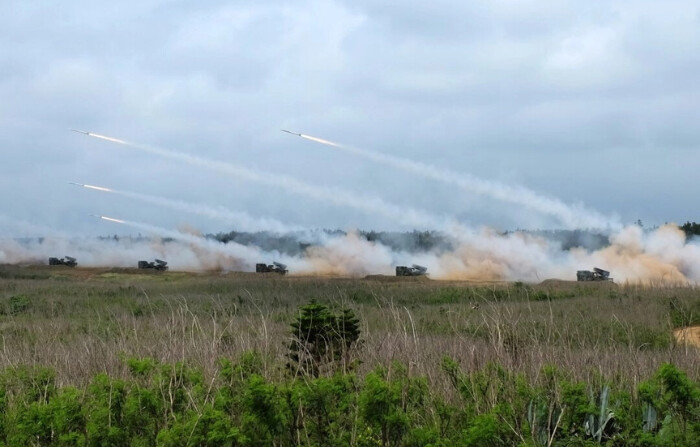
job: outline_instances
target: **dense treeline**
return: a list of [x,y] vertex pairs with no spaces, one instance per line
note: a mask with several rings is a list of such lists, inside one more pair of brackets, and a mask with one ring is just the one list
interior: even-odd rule
[[625,392],[615,384],[594,379],[589,383],[569,381],[564,373],[550,366],[541,371],[538,383],[532,385],[523,377],[491,363],[478,370],[466,371],[450,358],[443,359],[442,370],[453,390],[452,397],[430,389],[426,377],[411,375],[408,366],[397,363],[388,368],[378,368],[361,378],[349,371],[318,377],[289,375],[274,382],[263,377],[264,362],[259,353],[249,352],[237,360],[220,359],[217,378],[205,380],[201,371],[184,364],[159,364],[148,358],[126,360],[131,376],[122,380],[100,373],[83,389],[58,385],[51,370],[43,368],[6,368],[0,375],[0,444],[11,446],[335,446],[598,446],[696,446],[700,435],[700,386],[671,364],[662,365],[654,376],[639,384],[634,393]]
[[[302,254],[309,246],[314,245],[314,234],[322,234],[326,236],[342,236],[348,233],[341,230],[319,230],[311,233],[297,232],[281,234],[269,232],[257,232],[253,233],[234,231],[206,236],[221,242],[234,242],[244,245],[253,245],[267,251],[277,251],[294,256]],[[433,252],[443,252],[455,249],[455,241],[448,236],[436,231],[420,231],[416,230],[408,232],[362,230],[358,230],[356,235],[370,242],[377,242],[396,251],[401,251],[410,253]],[[521,232],[537,236],[559,243],[564,251],[576,247],[582,247],[589,250],[596,250],[609,244],[609,237],[593,230],[517,230]]]
[[700,236],[700,223],[692,222],[689,221],[684,224],[680,226],[680,229],[684,231],[687,237],[698,236]]
[[[253,233],[234,231],[207,236],[221,242],[234,242],[244,245],[253,245],[268,251],[277,251],[291,255],[300,255],[310,246],[314,244],[315,236],[319,235],[328,236],[345,236],[347,232],[340,230],[316,230],[309,232],[294,232],[282,234],[270,232],[257,232]],[[368,241],[376,241],[397,251],[404,251],[414,253],[450,249],[451,245],[447,237],[435,231],[388,232],[369,230],[371,231],[357,230],[358,236]]]

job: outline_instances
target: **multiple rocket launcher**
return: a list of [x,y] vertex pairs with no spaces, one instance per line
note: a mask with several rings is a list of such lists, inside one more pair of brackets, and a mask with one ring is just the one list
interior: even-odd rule
[[[167,262],[156,258],[154,262],[142,261],[138,261],[137,265],[139,269],[153,269],[157,271],[164,271],[168,270]],[[76,267],[78,264],[76,258],[68,256],[66,256],[63,258],[50,257],[47,263],[51,266],[58,266],[60,265],[70,267]]]
[[[581,270],[577,271],[577,281],[614,281],[610,276],[610,272],[596,267],[593,271]],[[423,276],[427,275],[427,267],[414,264],[411,267],[403,266],[396,266],[396,276],[400,277]],[[278,262],[274,262],[271,264],[260,263],[256,264],[256,273],[277,273],[281,275],[286,275],[288,270],[286,265]],[[138,261],[138,269],[152,269],[156,271],[168,271],[167,262],[156,258],[154,262],[142,261]],[[60,265],[64,265],[70,267],[77,267],[77,259],[66,255],[65,259],[53,257],[49,258],[49,265],[53,266]]]

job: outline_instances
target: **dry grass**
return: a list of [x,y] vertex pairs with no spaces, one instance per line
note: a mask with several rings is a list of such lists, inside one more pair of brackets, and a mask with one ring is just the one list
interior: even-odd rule
[[611,378],[633,386],[651,375],[663,362],[674,362],[695,380],[700,379],[700,351],[674,341],[671,308],[693,308],[700,300],[700,291],[690,287],[646,287],[547,282],[541,285],[450,282],[404,280],[388,277],[363,279],[295,277],[250,274],[200,275],[179,273],[147,274],[126,270],[55,269],[3,267],[0,276],[0,368],[37,364],[54,368],[60,384],[84,384],[98,371],[125,377],[124,357],[148,356],[167,363],[185,361],[204,368],[207,374],[214,374],[218,357],[234,357],[253,349],[264,354],[267,376],[282,375],[290,324],[299,306],[314,298],[333,307],[350,307],[362,321],[363,345],[359,351],[360,373],[397,360],[407,365],[410,372],[426,375],[435,386],[446,386],[439,362],[446,355],[455,359],[467,370],[477,369],[492,361],[535,378],[544,365],[555,365],[575,379]]

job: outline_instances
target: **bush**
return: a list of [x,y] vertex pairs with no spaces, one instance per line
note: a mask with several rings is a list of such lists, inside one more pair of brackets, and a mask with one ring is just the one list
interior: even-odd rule
[[24,295],[16,295],[9,298],[8,305],[8,314],[14,316],[26,312],[30,306],[30,301],[28,297]]

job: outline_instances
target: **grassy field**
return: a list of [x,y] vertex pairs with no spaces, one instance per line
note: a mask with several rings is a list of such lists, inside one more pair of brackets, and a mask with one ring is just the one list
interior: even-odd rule
[[[196,372],[185,410],[167,410],[143,445],[184,445],[325,445],[331,432],[343,439],[335,445],[425,445],[421,433],[407,428],[419,423],[433,439],[462,439],[464,445],[553,445],[556,438],[565,444],[578,435],[597,440],[575,411],[543,428],[532,417],[534,405],[546,413],[572,411],[566,399],[601,400],[606,386],[612,385],[618,394],[618,411],[625,399],[635,399],[636,419],[649,407],[639,397],[649,388],[659,397],[677,370],[665,371],[663,365],[670,364],[690,380],[690,395],[700,403],[700,349],[674,340],[673,329],[700,324],[700,290],[691,287],[618,285],[611,283],[582,283],[547,280],[540,284],[455,282],[375,276],[366,278],[298,277],[272,274],[155,272],[148,273],[127,269],[85,269],[2,266],[0,270],[0,371],[16,418],[0,422],[0,443],[3,424],[17,423],[42,392],[25,393],[46,388],[36,371],[49,368],[52,388],[64,390],[61,399],[41,397],[44,407],[74,396],[83,419],[75,439],[99,439],[89,432],[90,410],[108,384],[110,409],[114,381],[124,380],[129,393],[163,389],[162,377],[140,378],[138,358],[169,368],[167,375],[182,364]],[[257,426],[232,409],[224,413],[236,431],[224,443],[163,441],[181,422],[192,416],[191,438],[207,408],[218,411],[212,395],[226,389],[232,362],[243,361],[255,351],[255,378],[278,387],[269,393],[287,397],[284,424],[275,419],[276,429],[267,428],[266,441],[258,444],[238,429],[257,433]],[[320,378],[297,382],[288,375],[290,325],[312,299],[335,312],[350,308],[360,321],[361,336],[340,372],[337,368],[320,369]],[[290,405],[293,387],[303,384],[303,395],[325,378],[347,385],[355,418],[344,429],[329,422],[323,432],[312,433],[316,423],[294,415],[295,404],[301,409],[303,398]],[[647,430],[630,423],[639,433],[657,436],[659,443],[629,445],[686,445],[700,426],[700,413],[696,410],[666,419],[672,428]],[[370,414],[374,386],[392,388],[399,379],[397,403],[404,413],[400,437],[394,439],[389,425],[374,422],[382,417]],[[38,429],[7,434],[5,441],[27,442]],[[453,431],[442,433],[440,411],[450,407]],[[430,399],[430,404],[408,411],[411,392]],[[523,388],[529,397],[503,414],[501,399],[517,400]],[[100,442],[126,446],[143,437],[136,428],[137,438]],[[607,435],[610,445],[620,445],[621,427]],[[57,443],[49,436],[35,445],[85,445],[78,443]],[[252,393],[260,383],[250,379],[240,394]],[[478,441],[496,436],[503,442],[484,444]],[[479,438],[482,422],[490,436]],[[293,423],[287,436],[279,426]],[[498,394],[517,385],[506,398]],[[55,434],[58,422],[46,422]],[[499,420],[509,429],[498,433]],[[198,394],[208,382],[210,393]],[[658,408],[677,408],[665,401]],[[482,398],[473,390],[483,385]]]
[[363,345],[356,354],[366,370],[398,360],[419,374],[435,377],[442,356],[449,355],[469,370],[493,361],[533,376],[545,365],[555,365],[579,378],[595,375],[624,378],[634,384],[665,362],[677,364],[696,380],[700,377],[700,359],[696,350],[673,341],[673,328],[700,323],[700,291],[694,288],[617,286],[609,283],[577,283],[549,280],[541,284],[444,282],[412,278],[375,277],[363,279],[303,277],[233,273],[228,274],[142,273],[135,270],[103,270],[7,266],[0,269],[0,367],[37,363],[55,369],[60,383],[79,384],[100,371],[119,376],[124,374],[124,356],[149,357],[168,363],[185,360],[213,374],[218,357],[236,357],[249,350],[258,350],[274,366],[285,359],[291,324],[301,306],[314,299],[334,309],[351,308],[360,319]]

